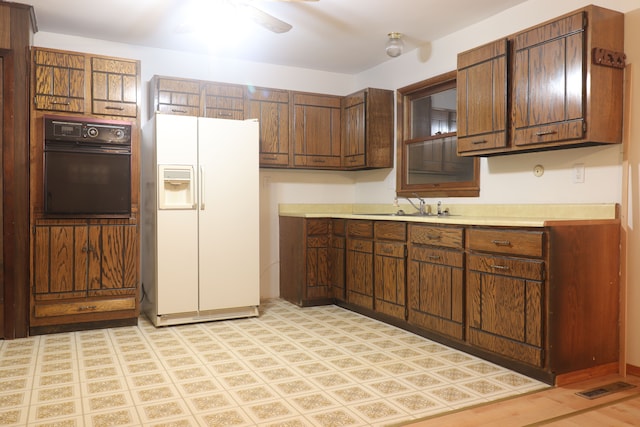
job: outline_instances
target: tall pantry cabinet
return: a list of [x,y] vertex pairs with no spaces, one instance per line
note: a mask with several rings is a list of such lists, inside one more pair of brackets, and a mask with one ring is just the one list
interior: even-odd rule
[[[139,268],[140,108],[140,62],[134,59],[118,58],[85,53],[35,47],[31,51],[31,91],[29,200],[30,240],[30,279],[29,334],[38,334],[90,328],[136,324],[139,313]],[[87,127],[86,134],[76,135],[78,147],[91,143],[91,128],[98,134],[110,131],[112,125],[130,129],[130,158],[129,165],[130,179],[124,185],[130,192],[130,208],[123,214],[100,212],[69,214],[47,213],[45,197],[50,192],[45,187],[45,118],[63,124],[78,122],[96,124],[95,128]],[[109,182],[102,188],[116,188],[108,172],[103,178]]]
[[29,226],[28,222],[29,202],[29,107],[27,103],[29,93],[28,48],[31,44],[33,33],[37,31],[34,12],[31,6],[14,3],[1,2],[0,7],[0,141],[2,152],[2,179],[0,187],[2,192],[2,209],[0,209],[0,223],[3,239],[0,248],[2,259],[2,270],[0,274],[0,338],[8,339],[28,336],[29,300],[29,290],[25,284],[29,282]]

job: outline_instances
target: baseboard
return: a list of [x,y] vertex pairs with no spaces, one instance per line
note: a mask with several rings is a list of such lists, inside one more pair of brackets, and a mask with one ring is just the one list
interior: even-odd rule
[[626,373],[629,375],[639,376],[640,378],[640,367],[629,364],[627,364],[626,367]]
[[619,364],[615,362],[613,363],[605,364],[582,370],[575,371],[557,375],[555,379],[555,386],[563,386],[569,384],[583,381],[594,378],[617,373],[619,372]]

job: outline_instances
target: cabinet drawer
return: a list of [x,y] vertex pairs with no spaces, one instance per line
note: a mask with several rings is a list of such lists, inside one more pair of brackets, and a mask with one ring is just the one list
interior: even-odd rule
[[306,222],[306,232],[307,236],[316,235],[326,235],[329,233],[329,229],[330,219],[307,219]]
[[350,237],[356,237],[373,238],[373,221],[347,221],[347,235]]
[[378,221],[374,223],[374,233],[376,239],[391,240],[406,241],[406,223],[402,222],[392,222]]
[[510,230],[486,229],[468,229],[466,239],[467,248],[472,250],[529,256],[536,257],[543,257],[543,252],[544,232],[540,231]]
[[413,244],[419,244],[459,248],[463,247],[463,228],[453,228],[411,224],[409,227],[409,241]]
[[214,108],[206,108],[206,117],[213,118],[219,118],[237,120],[244,120],[244,114],[243,110],[234,110]]
[[463,258],[464,260],[463,252],[454,250],[435,248],[437,247],[427,247],[413,246],[410,250],[410,260],[412,261],[425,262],[435,264],[451,266],[452,267],[463,268]]
[[47,317],[82,314],[101,312],[105,312],[125,310],[134,310],[136,306],[135,298],[124,298],[103,300],[91,301],[73,302],[49,304],[42,304],[34,306],[34,311],[35,317]]
[[398,258],[404,258],[405,252],[405,245],[397,243],[375,242],[375,251],[376,255],[393,257]]
[[373,253],[373,241],[365,240],[356,239],[352,240],[347,240],[347,250],[352,251],[358,252]]
[[194,116],[199,116],[200,110],[199,106],[193,107],[182,105],[160,104],[157,107],[157,111],[164,113],[181,115]]
[[518,278],[541,281],[544,280],[544,262],[540,260],[507,257],[488,255],[483,255],[469,254],[467,260],[467,270],[474,271]]
[[116,102],[100,101],[95,101],[94,99],[92,109],[94,114],[111,115],[118,116],[133,117],[137,117],[137,104],[135,103]]

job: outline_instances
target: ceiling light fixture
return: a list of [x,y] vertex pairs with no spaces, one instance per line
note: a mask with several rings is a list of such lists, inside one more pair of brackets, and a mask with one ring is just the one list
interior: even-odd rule
[[388,56],[392,57],[396,57],[402,54],[403,49],[404,45],[403,41],[401,40],[402,34],[397,32],[392,32],[388,34],[388,40],[386,44],[386,52]]

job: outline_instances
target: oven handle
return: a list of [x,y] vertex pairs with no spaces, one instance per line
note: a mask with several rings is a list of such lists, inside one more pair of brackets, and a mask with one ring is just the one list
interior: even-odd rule
[[130,147],[126,146],[120,147],[77,147],[72,148],[70,147],[49,147],[45,146],[44,152],[54,152],[77,153],[102,154],[131,155],[131,151]]

